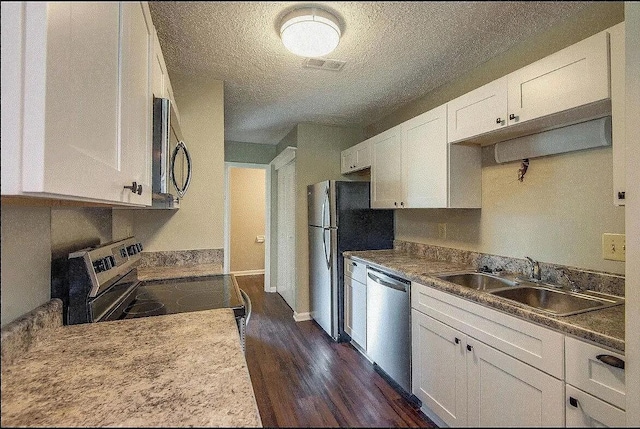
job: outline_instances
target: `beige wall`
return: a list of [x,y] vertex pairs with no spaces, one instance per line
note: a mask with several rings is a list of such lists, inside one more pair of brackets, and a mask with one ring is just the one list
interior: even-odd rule
[[112,210],[108,208],[68,208],[39,206],[38,202],[34,201],[32,206],[3,204],[2,209],[1,239],[2,259],[0,291],[1,299],[1,322],[3,326],[14,319],[48,301],[51,297],[51,272],[52,258],[66,258],[70,252],[91,245],[112,241]]
[[0,311],[2,326],[29,311],[46,302],[50,299],[51,270],[51,210],[47,207],[11,207],[3,204],[1,211],[1,274],[0,285],[1,307]]
[[[500,164],[489,161],[493,147],[483,148],[482,189],[482,209],[396,210],[396,239],[444,246],[523,259],[528,256],[541,261],[595,270],[624,274],[624,262],[602,260],[601,237],[604,232],[624,233],[624,208],[613,206],[611,168],[603,168],[604,165],[612,166],[612,148],[600,148],[532,159],[523,182],[516,180],[520,162]],[[438,223],[446,223],[446,239],[438,239]]]
[[265,169],[230,167],[229,171],[230,207],[230,272],[265,270],[265,242],[258,243],[255,237],[265,235]]
[[133,210],[135,236],[142,241],[146,251],[161,251],[203,249],[220,249],[224,247],[224,112],[223,81],[212,80],[200,82],[187,79],[183,80],[177,79],[174,86],[175,95],[180,114],[181,128],[186,143],[192,156],[193,174],[189,189],[178,210]]
[[260,164],[268,164],[276,155],[277,146],[275,145],[250,143],[243,142],[225,141],[225,145],[224,158],[225,162],[249,163]]
[[[547,262],[624,274],[624,263],[603,260],[601,256],[601,237],[603,232],[624,233],[624,209],[612,204],[612,151],[610,147],[532,159],[523,184],[516,180],[519,162],[496,165],[492,158],[492,146],[483,148],[482,189],[482,210],[396,210],[396,239],[433,244],[520,258],[527,256]],[[366,130],[368,136],[374,135],[567,46],[605,29],[623,20],[623,2],[594,2],[583,14],[531,39],[488,61],[470,73],[404,106],[380,121],[369,125]],[[447,238],[443,240],[438,238],[438,223],[447,223]]]

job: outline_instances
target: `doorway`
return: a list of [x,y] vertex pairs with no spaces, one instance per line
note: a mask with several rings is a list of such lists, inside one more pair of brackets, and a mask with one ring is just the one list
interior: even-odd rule
[[225,185],[224,256],[223,269],[224,273],[231,273],[237,276],[247,275],[264,274],[265,280],[265,290],[269,290],[270,254],[270,199],[271,177],[269,165],[225,162]]

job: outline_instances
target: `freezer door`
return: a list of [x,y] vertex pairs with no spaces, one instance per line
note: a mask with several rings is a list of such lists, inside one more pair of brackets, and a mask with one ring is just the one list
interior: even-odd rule
[[308,185],[308,224],[311,226],[319,226],[321,227],[336,226],[335,221],[336,217],[335,212],[335,181],[325,181],[312,185]]
[[332,261],[331,248],[331,239],[332,231],[324,228],[309,226],[309,280],[311,316],[329,335],[334,336],[333,331],[334,310],[333,301]]

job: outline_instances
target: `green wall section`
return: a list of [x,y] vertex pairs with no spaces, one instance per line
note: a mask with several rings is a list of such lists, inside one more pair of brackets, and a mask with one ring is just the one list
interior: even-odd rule
[[225,141],[224,146],[224,161],[227,162],[246,163],[257,164],[269,164],[272,159],[276,156],[276,146],[274,145],[229,141]]

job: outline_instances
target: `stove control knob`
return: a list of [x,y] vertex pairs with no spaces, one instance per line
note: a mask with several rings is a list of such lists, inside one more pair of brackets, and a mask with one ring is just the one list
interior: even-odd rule
[[93,263],[95,271],[97,273],[99,273],[107,270],[111,267],[107,265],[107,261],[105,257],[97,260]]
[[135,244],[137,251],[137,252],[141,252],[143,249],[142,245],[140,242]]
[[109,269],[115,267],[116,265],[116,261],[114,256],[111,255],[105,258],[108,260],[109,265]]

